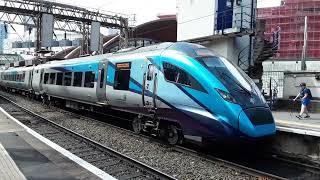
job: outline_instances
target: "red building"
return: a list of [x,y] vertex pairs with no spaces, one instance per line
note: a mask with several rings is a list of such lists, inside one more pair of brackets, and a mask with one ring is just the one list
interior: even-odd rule
[[282,60],[297,60],[301,59],[304,39],[304,20],[306,15],[308,18],[308,26],[307,30],[308,34],[307,53],[307,59],[313,59],[320,60],[320,0],[282,0],[282,5],[278,7],[262,8],[258,9],[258,18],[266,21],[266,25],[265,36],[267,40],[272,40],[273,36],[273,32],[277,31],[278,27],[280,27],[280,44],[278,53],[272,58]]

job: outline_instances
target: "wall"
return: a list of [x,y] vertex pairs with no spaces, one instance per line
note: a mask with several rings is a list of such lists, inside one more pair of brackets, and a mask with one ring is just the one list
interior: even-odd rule
[[[269,91],[269,83],[271,77],[272,79],[272,85],[273,87],[278,86],[278,97],[281,98],[283,97],[283,92],[284,72],[287,71],[296,71],[300,70],[301,65],[301,61],[267,61],[263,62],[263,77],[262,75],[263,86],[262,88],[268,95]],[[320,61],[306,61],[307,69],[309,71],[319,71],[320,69]]]
[[234,40],[236,40],[233,38],[223,38],[219,39],[216,39],[212,41],[207,41],[207,43],[205,43],[201,44],[212,50],[216,52],[230,60],[234,62],[235,63],[237,63],[237,55],[238,49],[236,49]]
[[304,82],[306,83],[308,88],[311,90],[314,99],[315,98],[320,98],[320,80],[315,78],[317,74],[318,75],[320,76],[320,71],[316,71],[318,72],[285,72],[284,75],[284,81],[283,98],[287,98],[292,97],[297,95],[297,94],[300,90],[299,84],[302,82]]
[[177,0],[177,41],[183,41],[203,37],[209,36],[213,35],[215,28],[215,20],[216,4],[218,0]]

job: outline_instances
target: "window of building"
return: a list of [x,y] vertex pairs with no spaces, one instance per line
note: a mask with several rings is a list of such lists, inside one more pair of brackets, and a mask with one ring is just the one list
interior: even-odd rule
[[104,69],[101,70],[100,79],[100,88],[103,88],[104,81],[105,73]]
[[67,86],[71,86],[72,74],[72,72],[66,72],[64,75],[64,85]]
[[74,72],[74,77],[73,86],[80,87],[82,86],[82,74],[84,73],[80,72]]
[[116,64],[117,70],[115,71],[114,84],[114,89],[121,90],[128,90],[129,88],[130,77],[130,73],[131,63],[129,62],[125,62],[127,63],[118,63]]
[[63,80],[62,82],[63,78],[63,73],[57,73],[57,78],[56,85],[62,85],[62,84]]
[[49,83],[47,84],[55,84],[55,81],[56,73],[50,73],[49,79]]
[[86,73],[85,71],[85,76],[84,87],[94,88],[92,87],[94,87],[95,73],[91,71],[87,71]]
[[183,85],[207,93],[205,89],[201,86],[201,84],[196,81],[193,77],[186,72],[180,68],[169,63],[164,62],[163,65],[165,79],[170,82],[171,82]]
[[44,76],[44,82],[43,80],[44,84],[46,84],[48,83],[49,76],[49,73],[45,73]]

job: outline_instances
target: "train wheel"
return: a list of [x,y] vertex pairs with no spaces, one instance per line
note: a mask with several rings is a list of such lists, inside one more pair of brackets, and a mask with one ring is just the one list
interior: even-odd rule
[[167,142],[171,145],[174,145],[179,143],[181,139],[181,136],[180,131],[178,127],[174,125],[168,125],[166,134],[166,138]]
[[140,133],[142,129],[142,126],[141,119],[137,117],[132,121],[132,125],[133,131],[137,134],[139,134]]

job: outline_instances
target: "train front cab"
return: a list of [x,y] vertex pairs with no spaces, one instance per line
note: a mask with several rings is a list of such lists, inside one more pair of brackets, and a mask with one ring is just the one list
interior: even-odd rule
[[[195,123],[185,123],[186,119],[181,121],[181,125],[185,135],[189,136],[198,137],[205,139],[225,139],[238,140],[241,138],[248,140],[254,140],[266,137],[275,134],[275,124],[270,110],[258,88],[254,83],[243,71],[239,69],[225,58],[213,53],[204,47],[198,45],[187,43],[175,43],[162,54],[163,58],[162,66],[167,61],[172,63],[183,69],[197,81],[203,91],[185,85],[177,84],[181,94],[175,94],[163,95],[164,97],[171,96],[168,101],[173,103],[173,106],[189,115]],[[161,87],[159,87],[158,95],[161,95]],[[177,104],[181,98],[184,102]],[[165,91],[171,89],[166,87]]]

